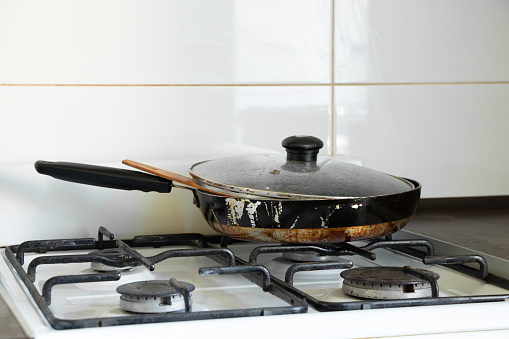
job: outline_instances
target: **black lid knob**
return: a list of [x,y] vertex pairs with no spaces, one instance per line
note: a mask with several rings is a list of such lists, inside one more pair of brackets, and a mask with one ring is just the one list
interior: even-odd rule
[[299,161],[308,162],[316,162],[318,153],[320,149],[324,146],[323,142],[318,138],[311,136],[292,136],[285,138],[282,142],[282,146],[286,149],[287,155],[287,160]]

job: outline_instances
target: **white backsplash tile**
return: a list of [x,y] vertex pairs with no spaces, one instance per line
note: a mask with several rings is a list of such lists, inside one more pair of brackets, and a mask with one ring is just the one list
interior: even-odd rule
[[260,83],[331,83],[332,6],[330,0],[150,0],[94,0],[82,1],[48,0],[43,1],[29,0],[12,1],[0,0],[0,83],[9,84],[227,84]]
[[422,196],[427,197],[437,197],[483,195],[503,195],[509,193],[509,158],[506,151],[509,141],[507,130],[509,122],[509,84],[498,84],[486,85],[467,84],[463,85],[417,85],[335,86],[335,153],[339,156],[345,155],[362,159],[365,166],[394,175],[408,177],[419,181],[423,184]]
[[335,83],[392,83],[447,82],[492,82],[509,80],[509,43],[509,2],[505,0],[367,0],[335,0]]
[[316,135],[326,143],[322,154],[330,154],[331,92],[328,86],[251,86],[173,87],[110,87],[48,86],[40,87],[0,86],[0,143],[2,147],[0,154],[0,163],[31,162],[39,159],[77,161],[120,161],[125,158],[140,159],[176,159],[221,157],[246,152],[283,152],[280,141],[289,135],[302,134]]

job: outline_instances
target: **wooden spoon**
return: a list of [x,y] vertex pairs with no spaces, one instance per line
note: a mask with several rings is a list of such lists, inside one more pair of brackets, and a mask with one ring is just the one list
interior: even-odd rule
[[134,161],[126,159],[122,161],[123,164],[160,177],[174,181],[183,185],[197,189],[222,196],[235,197],[224,193],[217,191],[210,190],[201,186],[194,182],[191,178],[178,174],[161,169]]

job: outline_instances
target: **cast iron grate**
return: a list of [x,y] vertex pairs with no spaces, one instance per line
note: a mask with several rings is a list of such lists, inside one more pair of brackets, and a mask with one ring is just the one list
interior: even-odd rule
[[[480,255],[467,256],[445,257],[435,255],[432,243],[426,240],[392,240],[390,236],[383,239],[377,239],[360,248],[347,243],[335,244],[326,246],[306,245],[272,245],[258,247],[252,251],[248,263],[237,256],[228,248],[228,244],[236,240],[225,237],[208,237],[193,233],[185,234],[137,236],[129,240],[114,240],[113,234],[101,226],[97,239],[73,239],[30,241],[6,248],[6,255],[44,316],[54,329],[64,329],[180,321],[303,313],[307,312],[309,306],[321,312],[457,304],[504,301],[509,298],[509,294],[444,297],[439,297],[437,280],[430,276],[420,276],[433,286],[433,297],[425,298],[394,300],[363,300],[347,302],[328,302],[317,299],[293,286],[293,275],[301,271],[347,268],[352,267],[352,262],[348,260],[328,262],[307,262],[294,264],[288,268],[284,281],[275,277],[263,266],[257,264],[257,256],[269,253],[277,253],[309,251],[322,255],[345,256],[359,255],[370,260],[377,260],[373,250],[377,248],[386,248],[406,254],[422,260],[426,264],[442,265],[500,287],[509,289],[509,280],[489,273],[486,262]],[[110,318],[108,317],[70,320],[57,318],[50,309],[52,287],[56,285],[75,282],[119,280],[119,273],[103,273],[74,276],[57,276],[47,281],[41,295],[33,284],[38,266],[42,265],[75,262],[99,262],[117,267],[143,265],[152,271],[158,262],[174,257],[197,256],[208,256],[221,266],[200,268],[199,275],[239,274],[269,293],[286,302],[289,306],[231,310],[194,312],[190,310],[180,313],[150,314],[141,314]],[[23,267],[25,253],[70,250],[98,250],[118,247],[130,255],[123,261],[111,261],[107,258],[91,254],[83,255],[43,256],[33,259],[25,271]],[[149,246],[158,248],[171,245],[185,245],[193,248],[177,250],[164,250],[153,257],[144,257],[135,248]],[[411,274],[420,274],[410,267],[405,267],[405,271]],[[479,269],[464,264],[472,262],[479,263]],[[423,252],[416,248],[424,248]]]
[[[202,234],[189,234],[137,236],[130,240],[114,240],[114,235],[102,226],[99,230],[98,239],[73,239],[28,241],[21,244],[7,247],[5,252],[8,259],[47,321],[55,330],[135,324],[226,318],[246,317],[301,313],[307,312],[308,306],[293,293],[296,291],[283,282],[273,280],[264,266],[248,265],[233,254],[229,249],[212,246]],[[207,256],[223,266],[217,267],[205,267],[200,269],[200,275],[239,274],[259,286],[265,291],[286,302],[289,306],[203,311],[193,312],[188,306],[183,313],[139,314],[116,317],[106,317],[82,319],[62,319],[55,316],[50,307],[51,301],[51,291],[54,286],[62,284],[110,281],[120,279],[120,273],[106,273],[57,276],[47,279],[40,294],[34,284],[37,267],[42,265],[83,262],[99,262],[118,267],[143,264],[152,271],[158,262],[175,257],[190,257],[192,256]],[[122,261],[112,261],[99,255],[74,255],[40,256],[31,261],[26,271],[23,267],[25,252],[45,253],[51,251],[76,250],[97,250],[106,248],[121,248],[130,256]],[[142,246],[162,247],[167,245],[184,245],[194,247],[190,249],[166,250],[152,257],[144,257],[134,248]],[[107,236],[110,240],[103,240],[103,236]]]
[[[442,265],[464,274],[474,277],[503,288],[509,289],[509,280],[489,273],[486,260],[481,256],[477,255],[447,256],[435,256],[433,243],[426,240],[392,240],[391,236],[387,236],[384,240],[375,240],[362,247],[356,247],[347,243],[324,247],[312,245],[301,245],[261,246],[252,251],[249,260],[250,264],[256,265],[258,256],[263,254],[308,251],[323,255],[334,255],[338,256],[359,255],[371,260],[376,260],[376,254],[370,251],[377,248],[388,248],[414,257],[422,260],[424,264]],[[370,300],[366,299],[350,302],[330,302],[320,300],[298,289],[296,294],[314,309],[321,312],[374,309],[419,306],[445,305],[504,301],[509,298],[509,294],[443,297],[439,297],[438,280],[431,275],[425,274],[409,266],[402,267],[406,273],[416,276],[429,282],[432,287],[432,297],[422,298],[391,300]],[[305,262],[291,265],[286,272],[285,281],[288,285],[293,287],[293,278],[294,274],[301,271],[327,270],[353,267],[351,261],[345,260],[332,262]],[[464,265],[467,263],[479,263],[479,269]],[[415,248],[425,247],[426,252],[421,251]]]

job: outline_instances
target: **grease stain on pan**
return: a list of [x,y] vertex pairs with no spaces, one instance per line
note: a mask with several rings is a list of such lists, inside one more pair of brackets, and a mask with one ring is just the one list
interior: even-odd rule
[[[296,225],[300,216],[297,216],[297,217],[294,222],[290,228],[290,229],[294,229],[294,228]],[[280,226],[279,224],[278,228]]]
[[[256,227],[258,219],[258,207],[263,203],[260,201],[252,202],[251,200],[243,198],[229,198],[225,199],[228,210],[228,223],[232,225],[236,225],[240,223],[240,221],[246,212],[249,219],[251,227]],[[268,204],[264,201],[265,210],[270,214],[272,219],[277,227],[281,228],[280,217],[283,211],[283,206],[281,202]],[[334,214],[335,210],[341,209],[343,205],[337,204],[329,210],[330,212],[324,216],[319,216],[321,223],[321,228],[325,229],[330,228],[328,227],[330,217]],[[362,204],[355,204],[350,207],[356,209],[362,206]],[[298,221],[298,217],[290,228],[293,229]],[[319,212],[319,208],[315,207],[315,211]]]
[[244,213],[244,211],[247,212],[248,217],[250,221],[251,227],[256,227],[256,222],[258,218],[257,208],[261,204],[261,200],[254,203],[249,200],[250,199],[245,199],[227,198],[226,203],[228,207],[228,218],[230,223],[237,224],[237,221],[240,221]]
[[244,207],[245,203],[244,199],[242,199],[227,198],[226,203],[228,207],[228,218],[230,223],[237,224],[237,220],[241,219],[244,212]]
[[299,243],[303,244],[308,243],[333,243],[376,238],[377,237],[387,235],[396,232],[405,226],[411,217],[384,223],[369,225],[342,227],[336,227],[309,229],[284,229],[244,227],[220,224],[212,221],[208,221],[209,225],[216,231],[237,239],[252,241],[257,241],[273,243]]
[[270,215],[272,219],[277,226],[277,227],[281,227],[280,218],[281,213],[282,215],[283,210],[283,206],[281,202],[276,203],[274,202],[269,203],[265,202],[262,204],[264,204],[266,211],[271,214]]
[[283,210],[283,207],[281,202],[278,202],[278,204],[272,204],[273,210],[273,217],[272,215],[273,220],[277,223],[278,227],[280,227],[280,220],[279,218]]
[[258,206],[262,203],[259,201],[258,201],[255,203],[248,201],[246,205],[245,209],[248,214],[249,219],[252,227],[256,227],[256,223],[258,216],[257,210]]
[[[225,200],[228,210],[228,222],[231,224],[238,224],[242,218],[245,212],[250,220],[251,227],[255,227],[258,220],[258,207],[263,203],[260,201],[253,202],[248,199],[228,198]],[[280,225],[280,216],[283,211],[283,206],[281,202],[276,203],[272,203],[268,205],[264,202],[265,209],[270,213],[273,220],[278,227],[282,226]]]
[[[321,222],[321,228],[328,228],[329,226],[328,227],[330,217],[334,214],[335,210],[337,210],[341,209],[341,205],[337,204],[334,208],[331,209],[330,213],[324,217],[320,216],[319,215]],[[315,207],[315,209],[318,213],[319,209]]]

